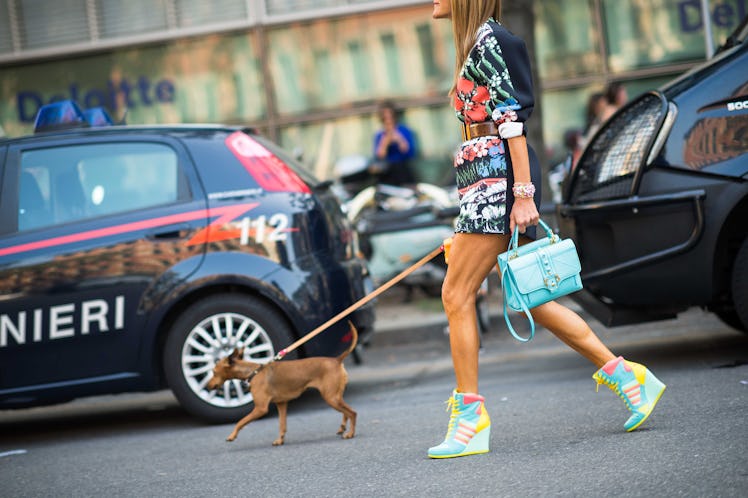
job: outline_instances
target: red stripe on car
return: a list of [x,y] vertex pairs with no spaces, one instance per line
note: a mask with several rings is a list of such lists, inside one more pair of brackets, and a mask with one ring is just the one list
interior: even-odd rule
[[218,224],[227,222],[256,207],[259,203],[249,203],[212,209],[205,209],[155,218],[98,229],[21,244],[0,249],[0,256],[4,256],[14,254],[63,245],[115,235],[188,221],[219,216],[217,220],[198,232],[187,244],[190,245],[235,237],[234,230],[220,230]]

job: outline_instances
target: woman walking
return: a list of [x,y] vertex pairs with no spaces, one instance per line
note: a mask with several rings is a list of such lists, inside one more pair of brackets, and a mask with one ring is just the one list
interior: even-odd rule
[[[430,458],[448,458],[488,452],[491,422],[478,388],[478,355],[479,343],[474,302],[479,286],[496,264],[498,255],[507,249],[512,231],[516,226],[526,242],[534,238],[535,226],[539,222],[540,182],[540,164],[526,141],[524,124],[532,112],[534,101],[529,57],[523,41],[508,31],[500,22],[501,0],[434,0],[433,18],[452,20],[456,52],[455,77],[450,95],[457,115],[461,122],[465,140],[455,158],[456,177],[460,196],[460,209],[441,297],[449,323],[451,352],[457,385],[449,400],[451,415],[446,436],[442,443],[428,450]],[[596,366],[593,379],[608,386],[621,397],[632,414],[624,426],[627,431],[635,430],[649,415],[666,387],[646,367],[615,356],[598,338],[581,317],[558,303],[550,302],[532,309],[534,319]]]

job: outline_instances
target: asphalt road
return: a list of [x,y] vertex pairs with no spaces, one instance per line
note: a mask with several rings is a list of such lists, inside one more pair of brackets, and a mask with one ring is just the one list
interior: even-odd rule
[[530,496],[745,496],[748,492],[748,336],[733,332],[708,314],[695,309],[676,320],[620,329],[595,328],[616,353],[646,364],[669,386],[655,412],[640,430],[627,434],[622,427],[628,415],[621,401],[604,386],[596,394],[592,367],[542,329],[530,345],[513,341],[498,320],[485,337],[481,365],[481,386],[492,421],[492,450],[489,454],[450,460],[428,460],[425,450],[443,438],[449,418],[444,406],[453,386],[447,339],[441,325],[414,317],[413,329],[378,334],[366,352],[365,365],[348,364],[350,380],[345,399],[359,414],[356,438],[344,441],[335,435],[341,417],[310,392],[289,406],[287,444],[272,448],[278,429],[274,414],[245,427],[234,444],[224,441],[232,425],[203,425],[184,414],[169,392],[88,398],[63,405],[0,413],[0,497],[76,496],[195,497],[218,495],[255,497]]

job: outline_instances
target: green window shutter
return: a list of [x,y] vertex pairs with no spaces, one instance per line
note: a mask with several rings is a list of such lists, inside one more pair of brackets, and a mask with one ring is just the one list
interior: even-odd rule
[[360,93],[359,97],[364,97],[370,93],[372,88],[371,82],[372,80],[367,54],[363,49],[360,42],[356,41],[352,41],[347,44],[353,67],[353,74],[356,84],[356,88]]
[[384,52],[386,67],[387,81],[390,90],[399,90],[402,83],[399,60],[399,51],[396,43],[395,36],[391,33],[381,34],[381,40]]
[[437,64],[434,49],[435,42],[430,25],[428,24],[421,24],[416,27],[417,36],[424,69],[425,76],[428,78],[437,78],[441,75]]

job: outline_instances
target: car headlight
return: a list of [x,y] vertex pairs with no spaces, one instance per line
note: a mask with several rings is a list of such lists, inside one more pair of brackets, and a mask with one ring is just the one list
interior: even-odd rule
[[662,125],[668,110],[667,100],[661,94],[652,92],[645,95],[615,115],[595,136],[584,152],[577,167],[571,188],[569,201],[573,204],[628,196],[635,193],[637,174],[651,159],[650,152],[657,137],[663,135]]

